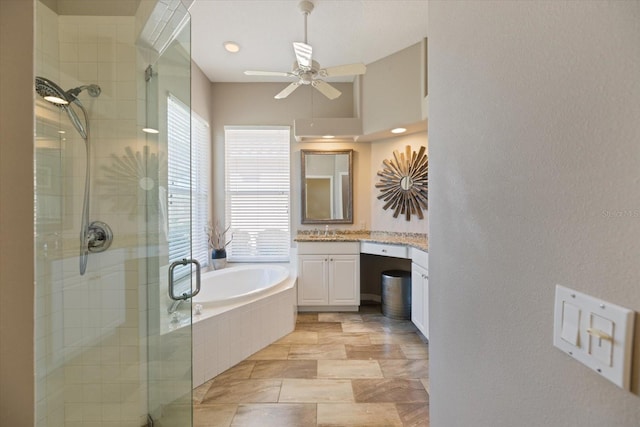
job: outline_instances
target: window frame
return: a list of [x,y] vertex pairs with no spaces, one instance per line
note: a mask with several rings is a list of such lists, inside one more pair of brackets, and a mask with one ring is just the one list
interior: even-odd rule
[[232,240],[227,249],[227,259],[232,262],[290,262],[291,230],[291,126],[225,126],[224,150],[225,168],[225,228],[229,226]]

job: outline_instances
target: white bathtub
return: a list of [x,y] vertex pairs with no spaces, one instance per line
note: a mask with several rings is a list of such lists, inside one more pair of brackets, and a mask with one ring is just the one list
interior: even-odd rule
[[194,388],[200,385],[294,330],[297,311],[296,282],[296,272],[287,265],[237,264],[218,271],[204,273],[201,277],[201,291],[193,300],[192,307],[202,305],[202,313],[193,315],[193,384]]
[[249,265],[240,265],[201,274],[201,290],[192,300],[193,304],[200,304],[204,308],[220,306],[258,298],[284,283],[289,278],[289,269],[281,265],[270,265],[253,264]]

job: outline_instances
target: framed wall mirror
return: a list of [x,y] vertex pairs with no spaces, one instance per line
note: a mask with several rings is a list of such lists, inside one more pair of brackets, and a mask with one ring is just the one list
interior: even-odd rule
[[318,150],[301,150],[301,224],[353,224],[353,177],[352,164],[353,150],[322,151]]

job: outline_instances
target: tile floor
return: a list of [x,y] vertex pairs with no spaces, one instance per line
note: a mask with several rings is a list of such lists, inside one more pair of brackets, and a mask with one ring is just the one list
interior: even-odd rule
[[428,346],[424,338],[409,321],[393,320],[382,316],[379,305],[363,305],[359,313],[299,313],[295,331],[257,353],[194,390],[194,427],[230,426],[251,427],[368,426],[429,426]]

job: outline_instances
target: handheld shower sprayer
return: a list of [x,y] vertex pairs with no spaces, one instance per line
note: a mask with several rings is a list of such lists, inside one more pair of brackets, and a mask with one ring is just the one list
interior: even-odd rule
[[[85,274],[89,252],[102,252],[110,246],[113,238],[112,231],[106,223],[98,221],[89,222],[90,182],[90,147],[89,115],[78,97],[81,92],[85,91],[92,97],[98,97],[101,93],[101,88],[95,84],[84,85],[65,91],[58,85],[52,81],[43,77],[36,77],[35,82],[36,92],[47,101],[66,112],[71,122],[85,142],[86,156],[85,183],[81,229],[80,234],[80,275]],[[84,124],[80,119],[73,106],[74,103],[82,111],[84,118]]]
[[[73,125],[84,140],[88,140],[88,131],[89,125],[87,112],[77,96],[85,89],[91,97],[98,97],[101,92],[101,88],[97,84],[84,85],[65,91],[60,86],[48,79],[41,77],[36,77],[35,84],[36,92],[47,101],[65,111]],[[81,110],[84,116],[84,125],[74,109],[71,105],[72,103],[77,105]]]

